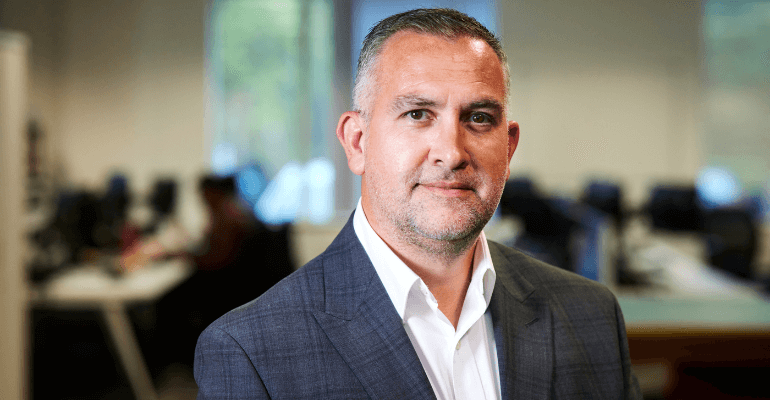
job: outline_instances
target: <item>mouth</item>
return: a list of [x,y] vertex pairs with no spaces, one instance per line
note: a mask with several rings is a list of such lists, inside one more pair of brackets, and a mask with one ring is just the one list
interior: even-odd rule
[[440,181],[436,182],[423,183],[418,184],[433,193],[446,196],[453,197],[466,195],[475,191],[471,185],[462,182],[446,181]]

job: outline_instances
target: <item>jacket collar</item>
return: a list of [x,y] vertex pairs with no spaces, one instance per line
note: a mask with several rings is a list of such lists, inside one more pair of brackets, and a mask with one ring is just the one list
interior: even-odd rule
[[314,312],[315,318],[341,356],[348,364],[371,398],[406,398],[435,399],[432,388],[398,314],[367,255],[354,232],[351,216],[344,228],[322,255],[324,291],[324,303],[322,309]]
[[538,296],[534,286],[520,273],[520,269],[530,268],[530,262],[520,253],[504,252],[503,246],[490,242],[490,251],[497,273],[497,280],[490,305],[501,381],[502,398],[523,399],[545,399],[549,398],[553,366],[553,350],[551,314],[547,302]]
[[[322,256],[324,292],[324,305],[313,315],[337,350],[356,375],[372,398],[409,398],[434,399],[435,395],[400,318],[364,249],[354,232],[352,215],[342,230]],[[517,269],[529,267],[529,262],[522,254],[505,251],[501,245],[490,242],[489,247],[497,277],[490,305],[494,330],[503,398],[547,399],[549,395],[553,363],[553,348],[550,310],[546,301],[537,295],[535,288]]]

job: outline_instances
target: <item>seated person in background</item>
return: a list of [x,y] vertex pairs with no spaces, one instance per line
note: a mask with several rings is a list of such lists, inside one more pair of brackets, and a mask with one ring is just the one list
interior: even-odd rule
[[120,266],[124,270],[130,272],[141,268],[156,259],[187,254],[185,249],[191,241],[190,236],[177,217],[175,212],[177,201],[177,186],[175,181],[170,179],[158,180],[149,198],[152,215],[149,223],[142,226],[131,221],[126,221],[121,232],[120,249],[121,249]]
[[207,176],[202,179],[200,185],[201,194],[209,212],[209,223],[202,240],[195,250],[184,253],[196,268],[192,277],[164,297],[159,306],[158,315],[159,330],[170,337],[163,341],[168,344],[163,351],[169,351],[174,360],[192,365],[195,341],[204,328],[225,312],[258,296],[293,271],[289,247],[288,226],[282,226],[272,230],[256,219],[250,210],[246,209],[236,195],[234,178]]
[[[210,213],[209,226],[199,247],[189,255],[198,273],[212,279],[213,272],[223,272],[223,291],[231,292],[234,285],[245,285],[247,293],[230,293],[228,297],[236,296],[250,301],[254,293],[260,294],[294,270],[289,248],[288,225],[268,228],[251,213],[236,196],[234,177],[205,177],[200,184],[202,195]],[[230,281],[237,278],[243,280],[236,282]],[[234,301],[237,306],[243,302]]]
[[198,271],[209,271],[220,270],[234,264],[238,258],[245,255],[241,249],[251,233],[262,228],[251,212],[243,207],[243,204],[238,201],[235,191],[235,183],[233,178],[222,178],[207,176],[202,179],[200,186],[201,194],[209,212],[209,223],[202,242],[190,255]]

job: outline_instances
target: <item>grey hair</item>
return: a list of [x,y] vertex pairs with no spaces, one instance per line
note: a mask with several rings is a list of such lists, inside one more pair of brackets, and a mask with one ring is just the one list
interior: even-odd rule
[[503,69],[505,85],[505,108],[508,109],[508,100],[510,89],[510,71],[506,57],[499,39],[475,19],[457,10],[442,8],[433,9],[417,9],[394,15],[384,19],[374,26],[367,35],[363,43],[357,66],[357,72],[353,92],[353,109],[362,114],[368,122],[372,98],[376,84],[374,74],[380,53],[385,42],[393,35],[401,31],[410,31],[452,39],[464,36],[483,40],[490,46],[497,56]]

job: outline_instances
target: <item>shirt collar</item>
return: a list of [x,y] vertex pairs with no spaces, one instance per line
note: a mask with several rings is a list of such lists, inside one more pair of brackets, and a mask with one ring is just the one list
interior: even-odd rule
[[[394,253],[372,228],[368,221],[362,208],[361,200],[359,199],[354,215],[353,222],[354,231],[370,259],[375,269],[399,315],[403,320],[406,314],[408,297],[412,288],[423,285],[421,279]],[[490,301],[496,277],[485,235],[482,231],[477,242],[473,262],[473,272],[463,308],[464,312],[468,304],[477,303],[479,299],[485,303],[484,310]]]

